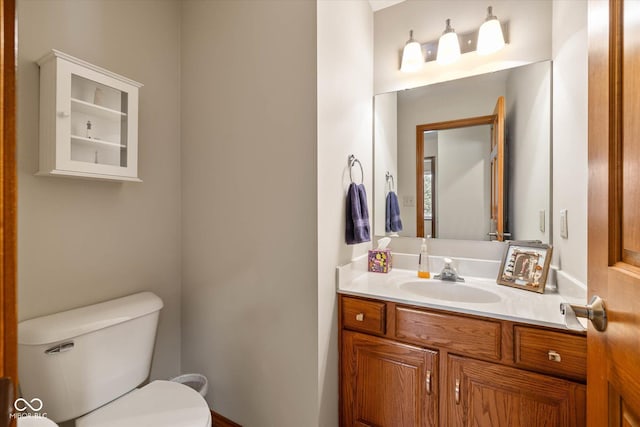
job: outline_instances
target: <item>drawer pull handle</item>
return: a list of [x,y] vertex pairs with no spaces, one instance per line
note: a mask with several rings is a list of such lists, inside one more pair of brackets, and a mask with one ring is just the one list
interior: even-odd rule
[[549,350],[548,353],[548,359],[551,361],[557,362],[561,362],[561,356],[558,352],[551,350]]
[[432,389],[432,380],[431,376],[432,376],[431,370],[427,370],[426,375],[426,391],[427,395],[431,395]]
[[356,321],[363,322],[364,320],[364,313],[357,313],[355,317]]
[[460,404],[460,380],[458,379],[456,379],[455,384],[455,402],[456,404]]

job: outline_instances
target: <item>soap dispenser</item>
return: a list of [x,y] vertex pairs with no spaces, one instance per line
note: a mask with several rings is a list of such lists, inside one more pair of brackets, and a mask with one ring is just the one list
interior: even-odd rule
[[427,245],[427,241],[423,238],[419,256],[419,264],[417,273],[418,277],[428,279],[430,278],[429,263],[429,258]]

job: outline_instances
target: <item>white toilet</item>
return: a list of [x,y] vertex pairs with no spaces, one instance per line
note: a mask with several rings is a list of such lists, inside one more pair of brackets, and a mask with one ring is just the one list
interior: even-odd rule
[[[146,380],[149,374],[159,313],[163,305],[162,300],[151,292],[143,292],[106,302],[20,322],[18,328],[19,374],[22,397],[28,401],[36,398],[42,401],[41,415],[46,413],[46,418],[57,423],[74,419],[77,427],[211,427],[211,415],[207,403],[198,392],[185,385],[170,381],[154,381],[140,388],[135,388]],[[19,425],[28,425],[26,417]]]

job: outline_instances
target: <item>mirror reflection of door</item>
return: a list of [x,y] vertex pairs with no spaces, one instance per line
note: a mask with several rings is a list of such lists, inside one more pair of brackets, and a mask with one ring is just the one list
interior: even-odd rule
[[504,97],[499,97],[494,110],[491,131],[491,230],[489,236],[499,241],[503,241],[505,237],[510,237],[510,233],[505,233],[504,227],[505,223],[504,183],[505,157],[504,153],[505,149],[505,102]]
[[[445,239],[504,240],[505,204],[504,187],[504,98],[500,96],[495,114],[416,126],[416,165],[417,237],[431,236]],[[436,161],[427,161],[431,157],[436,157],[438,168],[437,175],[434,168]]]
[[[436,156],[424,156],[424,168],[423,179],[424,185],[423,190],[424,198],[423,202],[424,222],[424,229],[428,232],[431,237],[436,238],[436,215],[435,202],[437,197],[436,192]],[[427,139],[428,135],[425,135],[425,140]]]

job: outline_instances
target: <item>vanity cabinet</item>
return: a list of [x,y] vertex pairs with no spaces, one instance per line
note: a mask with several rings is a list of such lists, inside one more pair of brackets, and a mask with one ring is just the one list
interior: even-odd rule
[[40,72],[40,147],[38,175],[61,176],[126,181],[141,181],[138,177],[138,91],[142,84],[53,49],[39,60]]
[[339,295],[339,312],[341,360],[340,390],[341,426],[376,426],[380,427],[419,426],[510,427],[514,426],[579,427],[586,425],[586,334],[402,304],[390,301]]

